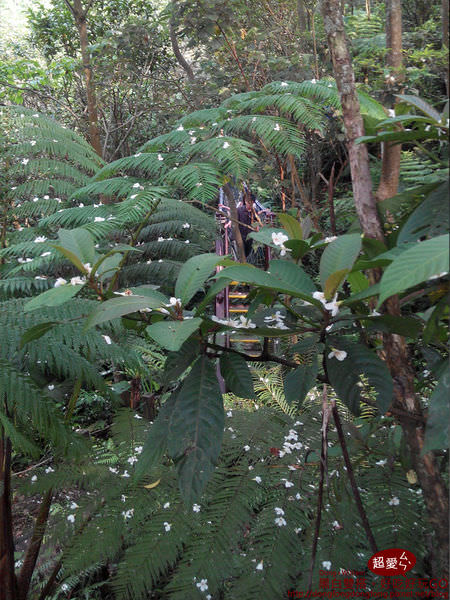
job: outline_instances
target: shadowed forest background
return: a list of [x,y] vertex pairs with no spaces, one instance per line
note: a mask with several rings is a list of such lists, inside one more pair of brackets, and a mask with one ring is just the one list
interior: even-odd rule
[[[448,2],[415,0],[175,0],[0,0],[0,600],[281,599],[301,594],[371,596],[448,598],[448,439],[450,374],[448,368],[448,83]],[[397,558],[388,572],[378,573],[372,555],[393,548],[411,551],[417,559],[403,572]]]

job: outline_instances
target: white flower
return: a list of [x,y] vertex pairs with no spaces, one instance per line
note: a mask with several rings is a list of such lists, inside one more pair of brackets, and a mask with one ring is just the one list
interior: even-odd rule
[[36,202],[40,201],[39,200],[39,199],[40,198],[36,197],[31,201]]
[[55,288],[59,287],[66,284],[68,282],[63,278],[57,278],[57,279],[54,285]]
[[259,476],[254,477],[253,479],[256,483],[261,484],[262,480],[263,479]]
[[114,292],[114,294],[124,296],[132,296],[134,295],[132,291],[128,289],[127,289],[123,291],[125,292]]
[[275,131],[280,131],[280,126],[277,122],[274,128]]
[[138,153],[134,155],[134,157],[138,157],[142,154],[140,153]]
[[159,161],[163,161],[164,159],[164,157],[160,154],[158,154],[158,159]]
[[135,189],[137,189],[141,187],[139,183],[134,183],[132,187]]
[[329,561],[323,561],[322,564],[323,568],[327,570],[330,570],[331,568],[331,562]]
[[369,316],[375,316],[373,317],[380,316],[381,316],[381,313],[377,312],[379,311],[373,310],[370,314]]
[[261,571],[262,571],[264,567],[263,566],[263,560],[262,560],[257,564],[256,569],[256,570]]
[[177,131],[183,131],[184,129],[183,125],[181,123],[180,125],[177,129]]
[[294,483],[290,481],[286,480],[284,480],[285,482],[284,484],[285,488],[289,488],[294,486]]
[[132,465],[138,461],[138,458],[135,456],[130,456],[127,460],[127,462],[131,465]]
[[284,515],[285,513],[283,509],[279,507],[275,507],[274,510],[277,515],[285,516]]
[[163,523],[165,531],[168,532],[171,530],[171,524],[167,522],[165,522]]
[[334,357],[339,361],[343,361],[347,356],[347,352],[342,350],[334,349],[328,354],[328,358],[330,359]]
[[34,243],[41,243],[46,241],[48,239],[44,236],[39,236],[34,239]]
[[106,343],[106,344],[111,345],[112,342],[110,337],[107,335],[102,335],[102,336],[104,339]]
[[285,242],[289,240],[289,237],[282,232],[273,232],[272,235],[272,241],[274,245],[278,246],[282,246]]
[[45,469],[45,473],[48,474],[54,472],[54,469],[50,466]]
[[134,449],[134,450],[137,454],[141,454],[143,450],[143,446],[136,446]]
[[38,476],[34,475],[31,477],[31,481],[33,482],[37,481],[37,477]]
[[90,274],[92,270],[91,264],[90,263],[87,263],[83,264],[83,266],[87,273]]
[[192,226],[187,222],[183,224],[182,228],[184,229],[188,229]]
[[286,520],[282,517],[276,517],[274,521],[276,525],[280,527],[284,526],[288,525],[287,524]]
[[327,237],[323,240],[327,243],[330,243],[336,240],[337,238],[337,236],[329,236],[331,237]]
[[114,474],[118,474],[118,472],[119,472],[117,468],[109,467],[110,472],[112,472]]
[[75,519],[75,515],[71,514],[67,516],[67,520],[72,523],[74,523]]
[[79,276],[78,276],[71,278],[70,283],[72,285],[81,285],[85,283],[86,279]]
[[23,165],[27,165],[29,161],[29,159],[24,158],[21,162]]
[[375,465],[376,464],[378,466],[383,466],[387,463],[387,459],[381,459],[383,460],[376,461]]
[[399,498],[394,496],[388,503],[388,504],[392,506],[396,506],[399,505],[400,501]]
[[324,303],[324,308],[330,312],[332,316],[336,316],[339,312],[339,303],[337,300],[337,294],[336,294],[333,299],[329,302]]
[[163,509],[166,509],[170,507],[170,502],[166,502],[163,506]]
[[180,308],[181,306],[181,299],[173,297],[171,297],[168,304],[165,304],[166,307],[173,307]]
[[244,451],[248,452],[250,450],[250,446],[248,445],[246,445],[243,447]]
[[340,528],[340,525],[338,521],[336,519],[334,522],[333,520],[332,526],[333,528],[338,529]]
[[193,145],[196,141],[198,139],[194,136],[190,138],[190,143]]
[[312,84],[316,84],[317,82],[317,81],[314,77],[311,81]]
[[227,411],[227,417],[232,417],[232,411],[230,410],[231,411]]
[[195,503],[192,508],[193,512],[197,512],[196,513],[200,512],[201,508],[201,506],[200,505]]
[[47,199],[48,201],[49,197],[48,195],[44,195],[43,197],[46,201]]
[[70,505],[70,508],[71,510],[75,510],[79,507],[77,503],[76,502],[72,502]]
[[286,82],[281,82],[281,87],[287,87],[288,85],[288,83]]
[[128,478],[131,476],[129,475],[127,470],[126,469],[122,475],[122,477],[127,478]]
[[105,221],[105,218],[98,216],[97,216],[94,218],[94,222],[101,222]]
[[29,142],[31,146],[32,146],[36,145],[36,141],[34,140],[32,140]]
[[197,582],[196,585],[200,590],[201,591],[203,592],[208,590],[208,586],[207,579],[201,579],[200,582]]
[[245,316],[242,315],[238,318],[240,319],[240,323],[238,326],[238,327],[247,328],[256,328],[256,324],[251,321],[251,319],[245,317]]
[[231,145],[226,141],[223,143],[223,148],[226,149]]

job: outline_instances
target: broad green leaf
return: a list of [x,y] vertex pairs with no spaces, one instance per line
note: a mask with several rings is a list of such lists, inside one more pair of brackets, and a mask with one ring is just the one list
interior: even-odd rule
[[310,249],[310,245],[306,241],[296,239],[285,241],[285,247],[292,250],[289,254],[295,260],[303,257]]
[[361,249],[362,240],[360,234],[348,234],[339,237],[328,245],[321,256],[319,272],[322,289],[324,289],[327,279],[334,273],[346,269],[351,270],[356,259]]
[[285,213],[279,213],[277,216],[281,224],[288,234],[291,240],[303,240],[303,233],[301,225],[298,220],[294,217]]
[[194,363],[200,352],[200,345],[197,339],[190,338],[184,342],[178,351],[169,353],[164,365],[163,381],[166,386],[169,382],[178,380],[190,365]]
[[447,371],[442,374],[432,394],[430,401],[423,452],[436,449],[449,449],[449,443],[450,405],[450,372],[447,365]]
[[21,348],[31,341],[38,339],[44,335],[58,324],[58,322],[49,321],[51,322],[46,322],[40,323],[29,329],[23,334],[21,339],[20,346]]
[[363,345],[354,343],[342,338],[335,338],[330,341],[330,347],[345,351],[347,355],[341,362],[335,357],[328,358],[330,351],[326,351],[326,363],[327,373],[331,384],[339,397],[355,415],[359,415],[361,395],[361,388],[358,384],[362,374],[368,381],[370,386],[374,388],[378,408],[383,414],[389,409],[393,396],[393,384],[391,376],[385,364],[374,352]]
[[142,452],[136,465],[135,472],[136,479],[140,479],[147,474],[160,463],[167,449],[169,423],[175,406],[176,400],[179,390],[176,390],[162,406],[155,421],[151,427]]
[[349,269],[342,269],[335,272],[328,277],[326,281],[324,286],[324,290],[325,298],[329,299],[333,297],[336,292],[337,291],[349,272]]
[[218,273],[216,277],[220,278],[224,278],[250,284],[298,297],[315,305],[321,308],[321,302],[312,298],[312,294],[316,289],[314,284],[309,276],[298,266],[287,261],[272,261],[270,264],[270,271],[264,271],[249,265],[241,265],[233,267],[229,267]]
[[225,291],[222,295],[221,293],[229,284],[228,280],[223,279],[219,279],[214,282],[208,290],[206,295],[201,301],[195,308],[195,314],[197,315],[201,314],[206,307],[214,300],[218,300],[218,296],[224,298],[225,296]]
[[341,304],[346,305],[351,304],[355,302],[359,302],[379,294],[380,283],[377,283],[355,294],[352,294],[349,298],[344,300]]
[[120,264],[123,257],[120,253],[116,253],[109,256],[103,261],[99,264],[96,273],[101,281],[104,281],[112,277],[118,268]]
[[222,259],[215,254],[202,254],[191,258],[181,267],[175,287],[175,297],[180,298],[183,305],[187,304],[192,298],[202,287],[208,277]]
[[83,273],[88,273],[84,266],[81,260],[71,251],[61,246],[57,245],[52,245],[55,249],[65,256],[79,271]]
[[88,263],[92,266],[95,261],[95,251],[93,238],[89,232],[81,227],[76,229],[70,230],[60,229],[58,232],[58,236],[62,247],[74,254],[83,264]]
[[423,334],[423,342],[426,344],[430,343],[433,338],[436,334],[440,325],[440,322],[446,312],[448,313],[448,297],[444,296],[434,308],[432,307],[432,312],[428,320],[425,328]]
[[146,331],[150,337],[164,348],[171,351],[175,351],[179,350],[185,340],[201,326],[202,320],[200,317],[181,321],[161,321],[153,324],[147,327]]
[[184,381],[175,401],[175,406],[170,419],[168,433],[168,451],[170,456],[176,463],[181,493],[186,505],[192,505],[200,496],[213,471],[219,456],[223,434],[224,420],[223,403],[217,379],[215,364],[203,354],[195,363]]
[[316,286],[308,274],[299,266],[291,262],[284,260],[272,260],[269,265],[268,273],[276,280],[278,281],[280,286],[285,286],[292,290],[292,295],[296,295],[300,294],[305,295],[312,295],[316,290]]
[[400,94],[396,96],[400,99],[400,100],[418,108],[419,110],[430,118],[439,123],[441,121],[441,117],[440,113],[436,111],[433,107],[424,100],[417,96]]
[[409,242],[416,242],[422,237],[436,237],[437,235],[444,234],[449,230],[449,205],[448,201],[449,195],[449,182],[447,181],[432,191],[420,205],[415,209],[401,229],[400,233],[397,240],[398,245]]
[[307,394],[316,383],[317,370],[318,370],[317,360],[314,360],[311,365],[301,365],[297,368],[289,372],[284,378],[284,391],[286,400],[288,404],[300,407],[305,399]]
[[24,305],[24,311],[27,312],[46,306],[52,307],[61,305],[74,296],[83,288],[83,284],[75,285],[66,284],[56,288],[52,288],[35,297]]
[[350,285],[352,293],[358,293],[368,289],[370,284],[367,278],[363,273],[359,272],[353,272],[348,274],[347,280]]
[[153,291],[153,294],[148,294],[140,296],[120,296],[101,303],[94,309],[87,319],[85,329],[89,328],[104,322],[110,321],[146,308],[160,308],[164,302],[165,298],[160,292]]
[[412,338],[417,338],[422,330],[423,326],[423,322],[419,319],[414,317],[404,317],[385,314],[381,316],[370,316],[365,319],[368,324],[368,329],[372,329],[400,335]]
[[244,358],[237,354],[227,353],[223,353],[220,359],[220,365],[221,373],[230,391],[237,396],[243,398],[255,398],[255,393],[253,387],[253,380],[247,363]]
[[384,273],[380,282],[380,289],[379,306],[389,297],[400,292],[404,291],[441,273],[449,271],[449,235],[447,234],[422,242],[420,242],[405,251],[399,256],[389,265]]

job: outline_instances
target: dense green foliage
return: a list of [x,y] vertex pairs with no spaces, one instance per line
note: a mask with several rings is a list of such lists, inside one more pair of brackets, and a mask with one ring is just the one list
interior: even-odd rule
[[[315,2],[210,2],[93,2],[87,15],[90,59],[98,106],[104,157],[99,157],[86,140],[88,123],[78,33],[66,3],[55,0],[51,5],[32,4],[27,13],[28,36],[16,44],[1,40],[7,51],[0,62],[0,245],[0,438],[12,446],[12,467],[2,471],[3,482],[12,474],[12,499],[27,510],[36,500],[51,507],[39,560],[32,565],[26,598],[121,599],[280,599],[293,590],[319,589],[324,571],[361,570],[366,593],[382,592],[386,582],[366,569],[375,548],[407,548],[418,556],[410,578],[435,578],[436,531],[430,526],[427,504],[394,395],[396,385],[385,357],[389,336],[403,337],[410,353],[416,397],[425,423],[424,452],[439,460],[440,477],[448,479],[448,234],[448,103],[444,106],[445,49],[440,40],[437,3],[404,2],[404,70],[401,88],[390,84],[386,57],[385,2],[343,3],[366,135],[357,141],[369,147],[373,183],[379,182],[385,143],[402,143],[399,193],[378,204],[385,242],[364,236],[356,220],[339,95],[332,73],[321,17]],[[220,189],[250,187],[274,210],[272,222],[249,234],[254,246],[271,249],[266,271],[214,253],[220,227],[214,218]],[[232,288],[246,298],[245,316],[216,317],[216,299]],[[21,583],[31,562],[28,549],[16,538],[15,573]],[[258,341],[258,356],[222,342],[237,332]],[[385,308],[393,300],[399,304],[395,316]],[[23,534],[27,540],[38,534],[27,525]]]

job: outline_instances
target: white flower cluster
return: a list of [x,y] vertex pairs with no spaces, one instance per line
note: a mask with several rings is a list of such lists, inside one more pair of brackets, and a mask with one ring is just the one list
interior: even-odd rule
[[280,527],[288,525],[285,519],[284,518],[284,514],[285,514],[283,509],[279,507],[275,507],[274,510],[277,516],[274,520],[275,524]]
[[272,328],[276,329],[287,330],[288,328],[282,320],[286,318],[285,315],[281,314],[280,311],[276,311],[274,314],[264,317],[264,321],[267,325],[268,328]]
[[280,256],[285,256],[287,252],[291,252],[291,249],[285,247],[285,242],[289,240],[289,237],[282,232],[273,232],[272,235],[272,242],[275,246],[279,246],[280,248]]
[[[293,450],[299,450],[304,446],[298,439],[298,433],[294,429],[290,429],[288,434],[289,435],[285,436],[282,450],[279,451],[279,457],[283,457],[287,454],[291,454]],[[289,485],[285,487],[290,487]]]
[[231,327],[238,329],[241,328],[251,329],[256,328],[256,324],[254,323],[248,318],[242,315],[239,318],[239,320],[230,318],[231,319],[221,319],[214,315],[210,317],[214,322]]
[[334,297],[330,302],[327,301],[323,292],[317,291],[313,293],[313,297],[321,302],[327,311],[331,312],[331,316],[336,316],[339,312],[339,303],[337,300],[337,293]]

